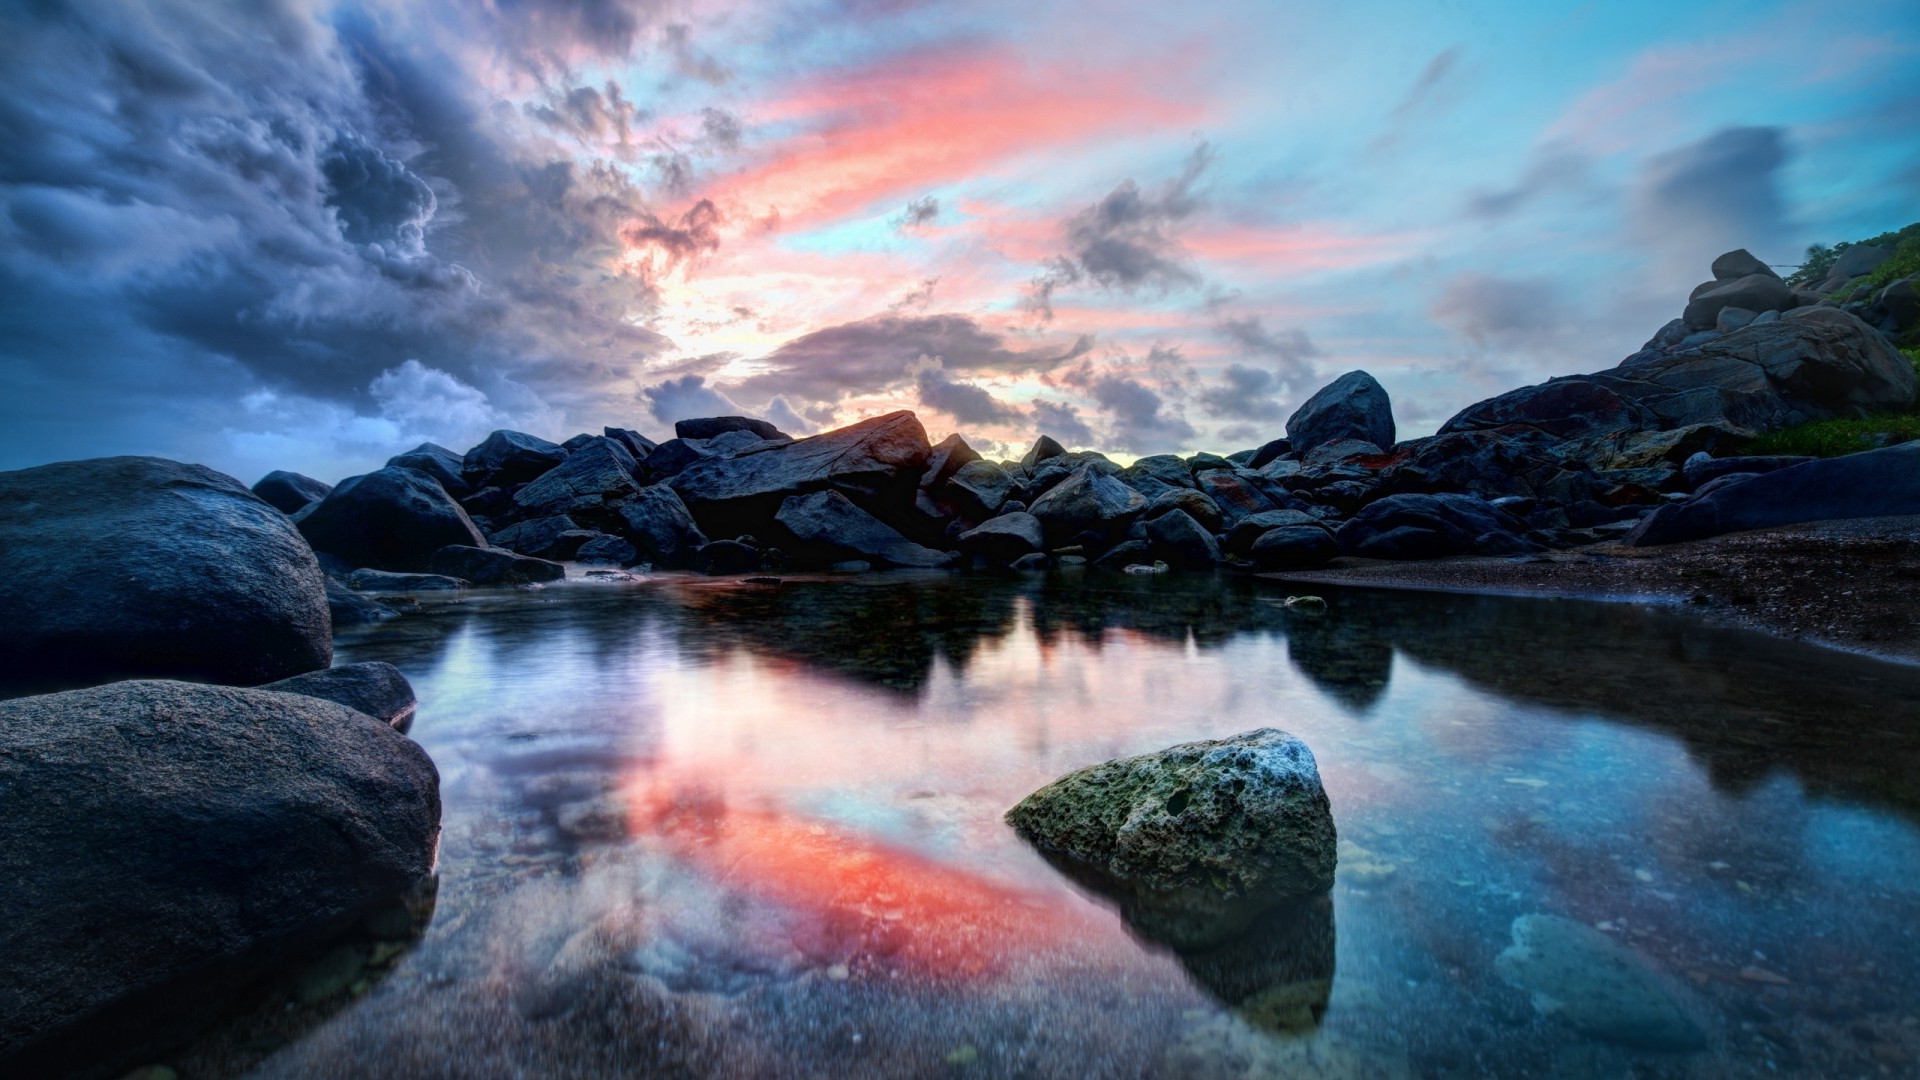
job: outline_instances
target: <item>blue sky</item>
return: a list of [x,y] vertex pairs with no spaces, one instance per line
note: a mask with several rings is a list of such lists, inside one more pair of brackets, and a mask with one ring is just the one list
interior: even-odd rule
[[119,452],[199,460],[248,480],[279,466],[334,480],[427,439],[463,449],[497,426],[558,438],[611,423],[663,434],[674,418],[723,411],[767,415],[796,434],[912,407],[935,436],[959,429],[983,449],[1009,452],[1040,432],[1116,454],[1237,449],[1280,435],[1290,409],[1339,372],[1365,367],[1392,393],[1403,436],[1428,432],[1459,408],[1514,385],[1614,364],[1675,314],[1716,253],[1739,246],[1786,265],[1809,243],[1880,233],[1920,217],[1920,14],[1911,3],[1803,4],[1119,4],[817,0],[805,3],[501,0],[488,4],[98,2],[0,11],[0,467]]

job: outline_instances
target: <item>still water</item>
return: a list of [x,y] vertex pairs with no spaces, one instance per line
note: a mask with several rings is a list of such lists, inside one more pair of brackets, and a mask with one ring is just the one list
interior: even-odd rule
[[[1013,579],[871,575],[764,583],[667,577],[463,596],[341,639],[339,661],[389,660],[408,674],[422,701],[411,732],[439,763],[446,809],[438,888],[425,935],[405,954],[380,956],[315,1018],[180,1065],[183,1076],[242,1063],[261,1077],[865,1076],[988,1077],[1917,1076],[1920,1058],[1920,672],[1723,630],[1631,605],[1330,590],[1324,615],[1287,608],[1280,582],[1192,577]],[[1223,950],[1182,953],[1129,931],[1111,902],[1060,874],[1001,823],[1007,807],[1061,773],[1107,759],[1264,726],[1292,731],[1316,753],[1342,842],[1336,887]]]

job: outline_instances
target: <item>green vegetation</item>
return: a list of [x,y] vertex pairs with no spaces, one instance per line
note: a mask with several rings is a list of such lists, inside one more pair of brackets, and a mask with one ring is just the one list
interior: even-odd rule
[[[1877,283],[1882,285],[1908,273],[1920,272],[1920,221],[1901,229],[1858,241],[1844,241],[1832,246],[1816,243],[1807,249],[1805,263],[1785,280],[1792,286],[1814,285],[1824,281],[1839,256],[1851,247],[1862,245],[1895,249],[1895,256],[1882,266],[1881,271],[1902,260],[1904,250],[1908,270],[1893,273]],[[1874,277],[1878,278],[1881,272],[1876,270]]]
[[1763,435],[1741,451],[1746,455],[1803,455],[1819,457],[1837,457],[1893,443],[1920,438],[1920,414],[1904,413],[1889,413],[1862,419],[1839,419],[1813,422]]

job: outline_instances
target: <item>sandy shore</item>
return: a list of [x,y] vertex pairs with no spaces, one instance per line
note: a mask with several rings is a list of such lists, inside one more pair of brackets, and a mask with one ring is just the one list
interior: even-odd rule
[[1920,515],[1824,522],[1734,534],[1689,543],[1647,548],[1607,545],[1520,559],[1468,557],[1421,562],[1390,562],[1343,558],[1322,569],[1265,575],[1287,581],[1439,591],[1558,596],[1668,603],[1696,611],[1709,620],[1902,662],[1920,664]]

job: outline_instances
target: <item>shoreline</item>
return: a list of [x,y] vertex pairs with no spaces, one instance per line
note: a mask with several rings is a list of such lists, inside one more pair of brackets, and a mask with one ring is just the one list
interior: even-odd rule
[[1739,533],[1659,547],[1630,548],[1613,544],[1520,558],[1471,556],[1416,562],[1340,558],[1324,569],[1264,572],[1259,577],[1303,585],[1327,585],[1652,604],[1692,612],[1717,625],[1760,631],[1777,637],[1908,666],[1920,666],[1920,515],[1825,521]]

